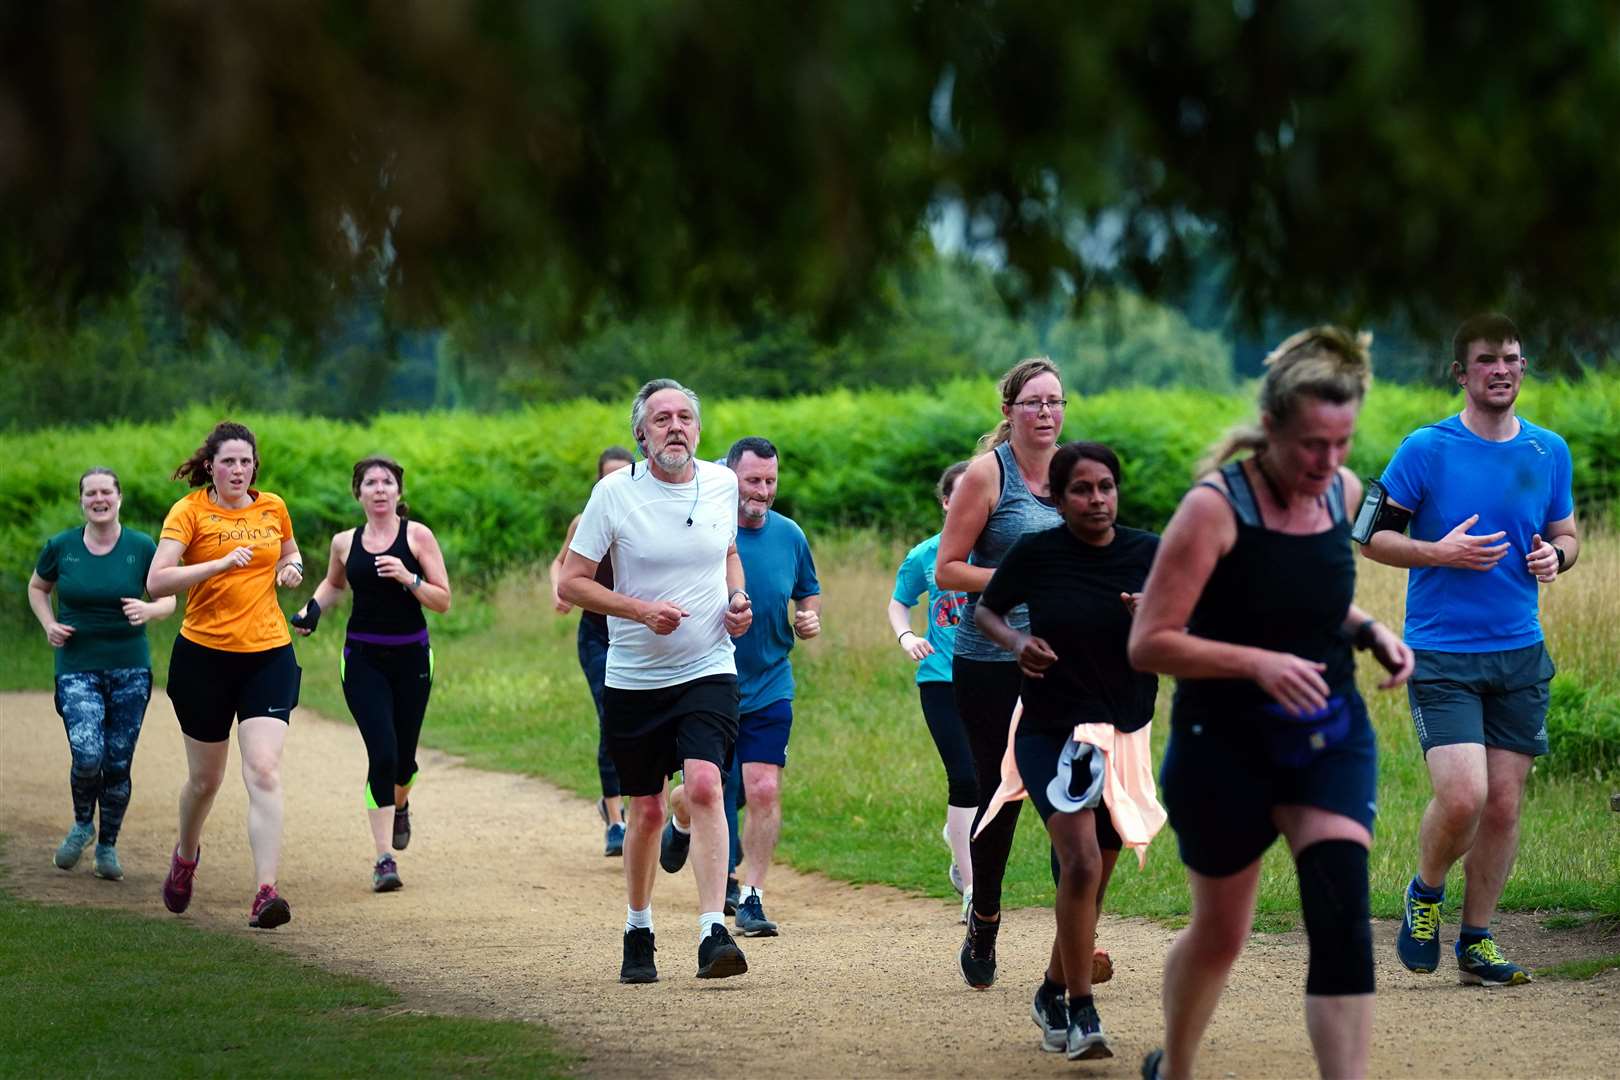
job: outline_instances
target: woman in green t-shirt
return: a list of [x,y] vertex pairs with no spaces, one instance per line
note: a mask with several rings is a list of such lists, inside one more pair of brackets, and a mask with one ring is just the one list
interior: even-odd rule
[[[123,877],[114,845],[130,798],[132,757],[151,692],[152,674],[144,624],[174,613],[175,597],[144,601],[146,576],[157,547],[149,535],[120,525],[121,487],[113,470],[99,466],[84,473],[79,482],[81,508],[87,524],[58,533],[44,544],[29,584],[29,603],[55,652],[55,704],[65,724],[72,757],[70,780],[75,822],[53,858],[64,871],[75,867],[95,830],[95,809],[101,807],[95,858],[95,875],[112,881]],[[57,592],[56,611],[52,610],[50,593]]]

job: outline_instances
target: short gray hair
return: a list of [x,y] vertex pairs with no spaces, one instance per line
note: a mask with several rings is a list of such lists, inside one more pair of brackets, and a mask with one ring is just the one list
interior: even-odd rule
[[697,422],[701,427],[701,408],[698,395],[675,380],[668,378],[652,379],[643,385],[633,399],[630,418],[630,427],[632,439],[645,455],[646,451],[639,433],[645,419],[647,403],[650,397],[663,390],[672,389],[680,391],[688,400],[693,410]]

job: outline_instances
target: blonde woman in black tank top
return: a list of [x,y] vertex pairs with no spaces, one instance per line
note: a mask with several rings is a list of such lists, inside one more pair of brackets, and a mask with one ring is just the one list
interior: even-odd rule
[[388,457],[366,457],[354,467],[351,488],[366,515],[365,525],[336,534],[331,542],[328,572],[309,601],[291,621],[301,636],[313,632],[323,611],[352,586],[355,595],[341,665],[344,694],[366,746],[369,761],[366,794],[367,815],[376,850],[372,880],[374,892],[394,891],[402,886],[394,853],[410,843],[409,793],[416,774],[415,753],[433,678],[433,660],[423,608],[443,614],[450,609],[451,592],[442,554],[431,529],[408,518],[403,496],[403,468]]
[[1130,633],[1131,665],[1179,679],[1160,787],[1190,880],[1192,917],[1167,956],[1162,994],[1166,1043],[1143,1063],[1145,1078],[1192,1076],[1199,1042],[1251,928],[1263,853],[1280,834],[1287,839],[1296,866],[1310,954],[1304,1003],[1308,1029],[1322,1076],[1365,1076],[1371,1035],[1373,988],[1367,866],[1376,796],[1376,750],[1371,725],[1354,683],[1350,643],[1369,649],[1389,673],[1381,688],[1400,686],[1411,672],[1412,654],[1395,634],[1353,604],[1354,564],[1343,506],[1359,504],[1362,485],[1344,465],[1370,372],[1365,339],[1328,326],[1291,336],[1271,355],[1261,391],[1261,427],[1235,433],[1211,456],[1216,467],[1242,448],[1254,455],[1206,474],[1184,499],[1164,534]]
[[[1000,381],[1002,422],[980,444],[981,453],[962,476],[953,495],[937,549],[935,579],[939,588],[967,592],[969,602],[961,616],[952,667],[954,697],[974,761],[979,799],[975,829],[998,783],[1001,760],[1007,748],[1009,724],[1022,681],[1015,658],[982,636],[973,620],[973,603],[988,584],[1000,557],[1023,535],[1057,526],[1061,520],[1047,489],[1049,468],[1063,425],[1066,405],[1058,369],[1048,358],[1032,358],[1013,366]],[[1008,806],[971,840],[971,876],[965,883],[972,893],[966,937],[958,953],[959,970],[968,986],[984,990],[994,982],[1003,879],[1022,802]],[[1018,629],[1027,628],[1027,610],[1021,606],[1007,613],[1008,622]],[[1052,969],[1061,973],[1061,960],[1053,950]]]

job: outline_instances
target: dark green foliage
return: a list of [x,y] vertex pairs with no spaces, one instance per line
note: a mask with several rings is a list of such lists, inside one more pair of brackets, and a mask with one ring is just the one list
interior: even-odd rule
[[[352,463],[370,452],[388,452],[406,465],[406,494],[416,516],[434,528],[459,581],[486,581],[505,569],[549,562],[568,522],[588,498],[597,455],[607,444],[628,444],[628,394],[618,403],[575,401],[493,416],[453,413],[391,414],[363,423],[273,415],[240,415],[260,436],[263,486],[287,498],[307,565],[322,565],[329,535],[361,520],[348,488]],[[993,385],[960,380],[930,389],[841,390],[789,400],[706,400],[701,453],[714,459],[742,435],[767,435],[782,451],[783,485],[778,507],[813,531],[866,525],[894,535],[925,536],[939,524],[933,485],[946,465],[972,455],[976,440],[999,420]],[[165,424],[119,424],[0,437],[0,576],[18,595],[44,537],[79,521],[74,480],[91,464],[110,464],[121,472],[125,523],[156,533],[169,506],[187,490],[167,478],[221,414],[198,407]],[[1227,426],[1253,416],[1249,395],[1134,389],[1086,395],[1071,376],[1065,437],[1107,441],[1120,453],[1126,470],[1121,519],[1139,527],[1162,528],[1190,482],[1195,461]],[[1584,514],[1608,513],[1620,503],[1620,469],[1611,437],[1620,425],[1620,377],[1602,374],[1577,384],[1533,383],[1524,391],[1523,414],[1562,433],[1576,457],[1576,498]],[[1376,385],[1364,413],[1350,464],[1361,474],[1376,474],[1408,431],[1458,409],[1458,398],[1443,391]]]
[[1594,776],[1616,775],[1620,770],[1620,691],[1611,684],[1587,684],[1560,674],[1551,683],[1551,701],[1546,722],[1550,755],[1538,760],[1537,770],[1550,769],[1561,775]]

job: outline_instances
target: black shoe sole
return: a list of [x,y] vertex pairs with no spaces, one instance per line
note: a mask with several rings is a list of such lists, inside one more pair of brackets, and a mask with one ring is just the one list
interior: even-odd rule
[[290,908],[284,899],[278,897],[264,906],[256,918],[250,918],[249,927],[263,929],[274,929],[291,921]]
[[396,876],[390,879],[386,879],[379,883],[374,883],[373,888],[374,893],[387,893],[400,890],[403,886],[403,881]]
[[648,984],[658,982],[659,978],[656,969],[621,970],[619,980],[621,984]]
[[696,978],[711,979],[731,977],[746,973],[748,969],[747,963],[743,953],[734,943],[718,949],[707,965],[699,967]]
[[759,937],[774,937],[779,936],[778,928],[774,925],[763,927],[746,927],[739,925],[736,930],[743,936],[752,938]]

